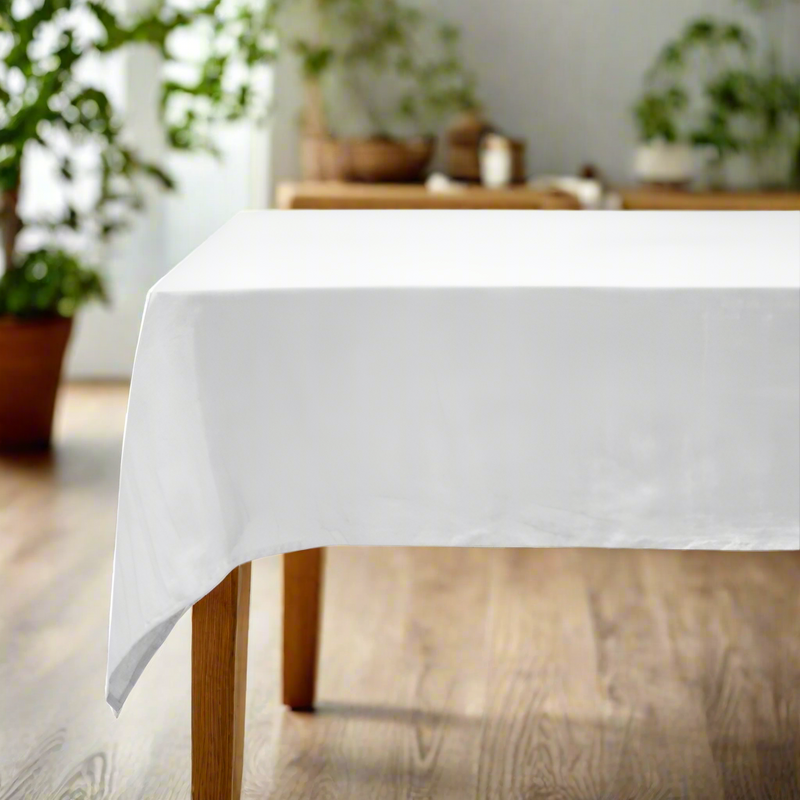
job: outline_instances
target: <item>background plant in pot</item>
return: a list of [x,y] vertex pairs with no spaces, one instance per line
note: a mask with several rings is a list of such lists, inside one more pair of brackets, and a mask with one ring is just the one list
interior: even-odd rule
[[[755,34],[738,23],[706,18],[690,22],[676,39],[666,44],[645,77],[645,91],[634,108],[641,141],[646,144],[636,152],[636,173],[643,181],[690,182],[705,165],[709,182],[721,186],[729,182],[725,168],[733,156],[746,161],[757,185],[772,187],[800,182],[800,75],[793,75],[783,67],[778,41],[770,39],[765,57],[759,57]],[[795,0],[748,0],[753,9],[766,18]]]
[[436,132],[442,121],[453,113],[477,107],[474,77],[464,66],[458,54],[459,30],[450,24],[434,22],[415,7],[395,0],[314,0],[310,3],[285,3],[278,17],[283,40],[291,43],[300,63],[305,83],[306,101],[303,116],[303,148],[305,177],[408,181],[419,179],[433,152]]
[[[725,126],[720,125],[713,129],[714,137],[700,135],[697,130],[704,112],[692,95],[690,78],[693,67],[701,67],[706,76],[723,74],[732,65],[738,66],[751,50],[752,40],[745,30],[736,24],[705,18],[689,22],[679,36],[664,46],[645,76],[645,90],[633,108],[641,144],[636,153],[634,166],[637,177],[648,182],[686,185],[696,177],[709,153],[709,148],[715,148],[714,157],[719,158],[736,145]],[[712,121],[709,115],[704,121]]]
[[724,159],[732,154],[743,154],[751,161],[754,182],[765,188],[783,188],[800,185],[800,77],[791,77],[770,69],[762,73],[743,70],[734,70],[724,73],[706,87],[708,110],[704,124],[695,132],[695,141],[711,144],[718,155],[718,166],[724,167]]
[[[255,87],[255,68],[276,56],[271,13],[243,5],[224,11],[219,0],[188,10],[163,1],[138,18],[124,19],[104,3],[87,0],[39,0],[35,3],[3,2],[0,8],[0,221],[4,272],[0,278],[0,448],[45,447],[50,443],[53,412],[61,365],[74,314],[87,302],[106,299],[106,287],[96,264],[102,251],[98,244],[126,226],[143,202],[143,180],[152,179],[167,190],[173,183],[159,165],[141,159],[125,138],[118,111],[104,90],[86,79],[85,64],[134,43],[155,46],[166,64],[160,102],[167,140],[173,148],[214,150],[211,132],[215,121],[240,118],[261,102]],[[35,150],[46,152],[60,176],[63,193],[60,213],[36,217],[25,214],[26,164]],[[208,34],[209,50],[196,62],[180,58],[173,47],[174,33],[200,24]]]
[[691,181],[696,171],[696,154],[691,140],[687,133],[680,128],[679,119],[688,106],[688,95],[682,87],[675,85],[659,91],[652,90],[643,95],[634,108],[639,130],[640,144],[636,150],[634,167],[637,177],[647,182],[671,184],[681,184]]

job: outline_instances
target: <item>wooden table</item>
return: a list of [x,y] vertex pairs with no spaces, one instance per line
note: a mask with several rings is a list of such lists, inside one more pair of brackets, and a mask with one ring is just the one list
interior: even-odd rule
[[702,191],[694,192],[672,189],[644,186],[640,187],[623,188],[619,191],[622,197],[624,208],[632,210],[763,210],[767,211],[786,210],[800,210],[800,192],[766,191]]
[[[281,183],[277,188],[277,206],[282,209],[575,209],[580,207],[573,197],[562,193],[536,190],[523,186],[492,190],[477,186],[448,192],[431,192],[420,184],[363,184],[332,182]],[[643,186],[618,189],[625,209],[638,210],[800,210],[800,192],[731,191],[697,192]]]
[[[250,589],[250,562],[237,566],[217,587],[195,602],[192,617],[192,795],[195,800],[239,800],[241,790],[244,731],[244,708]],[[283,701],[294,710],[313,707],[317,666],[324,549],[317,546],[284,554]],[[395,187],[306,184],[281,189],[282,205],[286,208],[565,208],[563,196],[518,189],[490,192],[478,188],[447,195],[429,194],[421,187]],[[785,346],[781,352],[796,364],[796,354]],[[556,221],[580,222],[581,217],[557,216]],[[605,352],[625,362],[615,349],[606,346]],[[768,399],[783,396],[771,391],[756,396]],[[307,236],[294,236],[292,246],[311,239]],[[674,392],[674,398],[695,396],[690,392]],[[668,344],[674,338],[672,333],[657,340]],[[796,437],[784,436],[783,442],[796,441]],[[662,385],[649,381],[652,391]],[[251,247],[248,252],[261,252],[263,248]],[[161,350],[155,364],[163,364]],[[566,513],[559,509],[550,508],[548,512]],[[778,374],[791,375],[789,367]],[[624,222],[625,217],[616,217],[615,222]],[[143,351],[140,343],[137,365]],[[651,352],[647,351],[648,363],[652,362]],[[240,381],[229,381],[229,385],[240,385]],[[542,217],[535,218],[543,229]],[[519,370],[510,370],[507,374],[519,374]],[[498,330],[518,330],[502,326]],[[397,340],[408,341],[407,334]],[[161,387],[162,381],[151,382]]]
[[[292,182],[279,184],[277,192],[277,206],[282,209],[577,209],[580,205],[571,196],[557,192],[544,192],[523,186],[492,190],[478,186],[447,192],[430,192],[424,185],[329,182]],[[284,612],[283,701],[295,710],[313,706],[318,642],[320,584],[323,571],[323,549],[285,554]],[[800,210],[800,192],[698,192],[644,186],[619,189],[624,209],[639,210]]]
[[[525,186],[496,190],[474,187],[448,192],[431,192],[421,185],[364,184],[332,182],[280,183],[277,192],[277,206],[285,209],[580,209],[576,199],[562,193],[533,190]],[[319,641],[321,586],[324,569],[324,550],[320,548],[284,554],[283,613],[284,617],[283,662],[283,702],[293,709],[309,709],[314,703]],[[625,210],[800,210],[800,193],[736,192],[691,192],[650,187],[619,189]],[[195,675],[204,673],[205,665],[195,661]],[[241,761],[241,743],[237,740],[236,764]],[[232,575],[230,581],[241,580]],[[236,649],[232,638],[230,647]]]
[[282,183],[277,188],[277,206],[282,209],[556,209],[564,210],[578,209],[579,205],[575,199],[564,193],[534,190],[524,186],[501,189],[486,189],[480,186],[456,189],[445,192],[430,192],[423,184],[362,184],[330,181],[318,182]]

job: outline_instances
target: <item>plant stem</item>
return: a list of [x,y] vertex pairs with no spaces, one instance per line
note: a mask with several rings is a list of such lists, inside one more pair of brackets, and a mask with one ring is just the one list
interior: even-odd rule
[[316,138],[328,138],[329,132],[327,124],[322,91],[319,78],[307,78],[304,85],[305,101],[305,108],[303,118],[303,128],[305,135]]
[[14,268],[14,257],[17,237],[22,227],[22,222],[17,211],[19,192],[19,180],[13,188],[5,189],[2,193],[2,202],[0,206],[0,232],[2,239],[5,269],[10,270]]

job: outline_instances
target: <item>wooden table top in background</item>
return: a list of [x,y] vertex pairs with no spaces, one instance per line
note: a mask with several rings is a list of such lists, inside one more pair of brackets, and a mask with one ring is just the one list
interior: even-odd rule
[[[277,206],[285,209],[579,209],[576,199],[563,193],[536,190],[523,186],[500,189],[487,189],[478,186],[446,192],[431,192],[421,184],[380,184],[329,182],[282,183],[277,188]],[[646,210],[800,210],[800,192],[732,191],[699,192],[643,186],[619,189],[625,208]]]
[[277,188],[277,206],[283,209],[575,209],[580,207],[572,196],[556,192],[534,190],[524,186],[501,189],[486,189],[480,186],[457,189],[445,192],[430,192],[423,184],[374,184],[327,181],[316,182],[282,183]]
[[691,191],[654,187],[640,186],[620,189],[624,207],[631,210],[763,210],[767,211],[786,210],[800,210],[800,192],[778,191]]

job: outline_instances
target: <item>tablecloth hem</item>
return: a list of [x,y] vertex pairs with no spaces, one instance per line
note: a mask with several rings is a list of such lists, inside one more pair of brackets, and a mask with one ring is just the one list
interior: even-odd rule
[[106,692],[106,700],[117,718],[128,696],[151,659],[169,635],[174,627],[190,606],[186,606],[179,611],[171,615],[144,634],[130,650],[110,675],[107,681]]
[[341,545],[342,542],[329,535],[308,540],[288,542],[275,546],[261,548],[230,564],[209,581],[203,581],[204,589],[193,595],[142,634],[119,663],[108,675],[106,685],[106,701],[117,719],[129,695],[144,670],[182,616],[196,603],[212,591],[234,568],[261,558],[323,547]]
[[[106,688],[106,701],[117,717],[141,674],[182,616],[196,603],[208,594],[235,568],[249,562],[262,558],[316,548],[338,546],[399,546],[397,542],[374,543],[345,541],[331,533],[309,539],[287,542],[263,548],[258,548],[229,563],[209,580],[203,582],[201,591],[193,594],[142,635],[108,676]],[[747,550],[787,550],[800,549],[800,536],[795,532],[769,539],[762,547],[753,547],[751,542],[729,539],[725,542],[718,540],[696,539],[681,540],[668,547],[662,542],[643,540],[626,546],[650,549]],[[540,542],[537,546],[544,548],[556,547],[597,546],[611,547],[620,546],[612,543],[599,544],[593,541],[586,544],[579,544],[569,541],[560,541],[556,535],[553,540]],[[503,545],[482,543],[478,540],[473,539],[449,544],[455,546],[482,548],[511,547],[530,547],[524,544]],[[436,546],[427,541],[406,542],[406,546]]]

